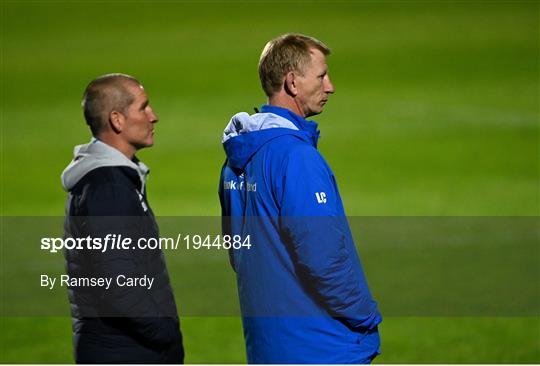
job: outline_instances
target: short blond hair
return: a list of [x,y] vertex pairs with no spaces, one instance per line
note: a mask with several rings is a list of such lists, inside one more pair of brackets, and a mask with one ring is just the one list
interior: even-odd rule
[[282,86],[284,77],[288,72],[293,71],[303,74],[305,67],[309,65],[311,61],[310,49],[317,49],[325,55],[330,55],[330,49],[322,42],[312,37],[301,34],[290,33],[279,36],[267,43],[262,52],[260,57],[258,69],[260,79],[263,90],[267,96],[271,96],[280,90]]

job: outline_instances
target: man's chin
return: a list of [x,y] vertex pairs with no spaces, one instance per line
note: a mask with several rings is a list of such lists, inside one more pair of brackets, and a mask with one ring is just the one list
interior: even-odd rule
[[310,117],[320,114],[324,111],[323,110],[322,107],[320,110],[312,111],[308,112],[305,117],[307,118]]
[[140,144],[136,146],[136,150],[139,150],[145,148],[152,147],[154,145],[154,141],[152,141],[154,140],[150,141]]

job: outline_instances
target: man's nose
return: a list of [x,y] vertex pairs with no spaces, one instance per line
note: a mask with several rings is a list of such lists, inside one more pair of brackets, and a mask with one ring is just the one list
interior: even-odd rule
[[325,89],[325,93],[332,94],[336,91],[335,90],[334,86],[329,77],[326,78]]
[[158,116],[156,115],[151,107],[149,107],[149,114],[148,112],[149,121],[152,123],[157,123],[159,120]]

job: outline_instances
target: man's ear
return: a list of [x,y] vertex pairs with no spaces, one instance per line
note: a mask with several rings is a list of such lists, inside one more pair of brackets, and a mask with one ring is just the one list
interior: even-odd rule
[[293,97],[295,97],[298,93],[298,91],[296,85],[296,77],[293,71],[291,71],[286,74],[284,82],[284,88],[286,93]]
[[111,127],[114,132],[119,133],[123,130],[125,123],[125,116],[121,113],[117,111],[112,111],[109,116],[109,122]]

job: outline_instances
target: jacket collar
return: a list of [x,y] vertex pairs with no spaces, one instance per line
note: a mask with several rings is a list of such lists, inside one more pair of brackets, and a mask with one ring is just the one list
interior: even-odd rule
[[73,159],[63,172],[61,177],[63,186],[66,191],[70,191],[87,173],[97,168],[104,167],[126,167],[135,170],[140,180],[141,191],[144,191],[144,187],[149,170],[147,166],[135,158],[131,160],[115,148],[93,137],[91,142],[87,144],[76,146],[74,149],[74,155]]
[[304,131],[310,138],[314,147],[317,147],[318,140],[320,135],[320,130],[318,130],[318,124],[313,121],[309,121],[305,119],[293,112],[288,109],[276,106],[268,105],[263,105],[261,108],[261,113],[272,113],[280,116],[292,122],[300,131]]

